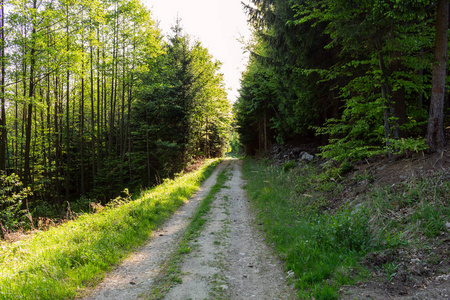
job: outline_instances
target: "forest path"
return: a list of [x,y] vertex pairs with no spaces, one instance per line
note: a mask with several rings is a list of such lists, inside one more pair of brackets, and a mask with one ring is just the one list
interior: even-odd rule
[[175,249],[196,209],[200,203],[208,194],[216,182],[218,174],[223,170],[226,165],[223,161],[214,171],[210,177],[204,182],[198,192],[185,204],[160,228],[152,233],[149,243],[144,246],[124,260],[120,266],[106,276],[104,280],[94,288],[88,296],[83,299],[87,300],[107,300],[116,299],[125,300],[138,299],[139,296],[150,291],[161,269]]
[[216,196],[201,232],[197,239],[191,242],[191,252],[182,256],[180,277],[182,282],[171,289],[163,299],[189,300],[221,299],[295,299],[295,292],[288,286],[280,263],[274,256],[270,248],[266,245],[262,234],[256,227],[255,217],[251,212],[249,202],[243,189],[244,182],[242,178],[241,169],[242,162],[238,160],[226,160],[220,164],[213,174],[202,186],[201,190],[168,221],[161,229],[154,233],[150,242],[128,258],[97,286],[87,300],[120,299],[148,299],[152,289],[164,264],[176,247],[197,206],[208,193],[216,181],[218,173],[225,169],[229,170],[229,178],[224,187]]

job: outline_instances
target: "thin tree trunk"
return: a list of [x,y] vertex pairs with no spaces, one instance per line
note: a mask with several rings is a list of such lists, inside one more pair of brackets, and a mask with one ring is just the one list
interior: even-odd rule
[[58,74],[55,78],[55,101],[54,110],[55,142],[55,186],[56,192],[55,190],[59,212],[61,212],[62,203],[61,196],[61,189],[60,176],[64,173],[61,167],[62,147],[62,137],[60,128],[62,127],[60,114],[61,110],[62,102],[60,98],[60,94],[59,79]]
[[[28,105],[27,114],[25,134],[25,150],[24,157],[25,161],[24,170],[24,184],[26,185],[31,182],[30,161],[31,133],[32,126],[33,108],[33,104],[32,99],[34,98],[35,88],[34,76],[35,70],[36,56],[35,41],[36,29],[33,23],[32,30],[30,56],[30,63],[29,86],[29,91],[28,98],[30,102]],[[33,8],[36,9],[37,7],[37,1],[35,0],[33,2]]]
[[109,134],[108,155],[113,155],[114,124],[115,118],[116,91],[116,87],[117,59],[117,51],[116,47],[117,39],[116,40],[117,32],[117,8],[116,6],[113,28],[113,50],[112,65],[111,86],[111,90],[110,105],[111,103],[110,111],[109,130]]
[[95,124],[94,93],[94,86],[93,55],[93,47],[91,44],[90,49],[90,83],[91,87],[90,91],[91,105],[91,139],[92,147],[91,151],[92,151],[91,155],[92,165],[91,169],[92,171],[92,180],[93,188],[95,188],[95,167],[96,145],[95,128]]
[[264,114],[264,150],[266,153],[268,149],[267,132],[267,114],[265,109]]
[[[81,50],[82,55],[81,68],[81,90],[80,113],[80,169],[80,184],[81,196],[85,196],[85,177],[84,146],[85,148],[84,139],[84,117],[85,111],[84,113],[85,81],[85,74],[84,67],[85,69],[84,53],[85,49],[84,44],[84,27],[82,31]],[[84,12],[83,10],[81,18],[84,19]]]
[[[390,93],[388,78],[387,73],[384,62],[383,54],[379,50],[379,65],[382,75],[382,97],[384,100],[383,107],[384,125],[384,129],[386,142],[386,146],[388,149],[390,145],[389,138],[399,139],[399,130],[397,122],[394,119],[392,127],[390,121],[391,117],[395,119],[395,112]],[[388,153],[389,157],[392,155],[390,151]]]
[[[84,71],[84,60],[83,58],[82,63],[81,93],[80,110],[81,110],[80,115],[80,127],[81,125],[80,132],[80,171],[81,191],[81,195],[84,196],[85,194],[85,177],[84,170],[85,172],[84,155],[84,101],[85,88]],[[82,52],[84,52],[84,44],[82,47]]]
[[150,179],[151,173],[151,168],[150,157],[149,140],[148,129],[146,132],[146,147],[147,165],[147,172],[148,182],[148,186],[151,186],[151,177]]
[[432,91],[429,114],[429,118],[427,136],[427,142],[432,152],[441,152],[446,144],[444,132],[444,126],[443,122],[444,118],[444,108],[445,90],[446,72],[447,52],[449,13],[449,5],[447,0],[437,0],[436,34],[435,43],[435,55],[433,67]]
[[6,171],[6,158],[7,136],[6,124],[5,89],[5,78],[6,74],[5,63],[5,45],[4,22],[4,0],[1,0],[1,17],[0,40],[0,50],[1,68],[0,97],[1,101],[1,105],[0,110],[1,110],[0,117],[0,171]]
[[[70,72],[69,68],[70,64],[70,60],[69,55],[67,58],[66,82],[66,149],[67,157],[65,177],[65,181],[66,201],[69,201],[70,191],[69,185],[70,179],[70,165],[71,161],[70,140],[70,82]],[[69,29],[69,9],[67,5],[66,28],[66,44],[67,50],[68,56],[70,50]]]
[[123,48],[122,76],[122,92],[121,103],[120,126],[120,135],[119,140],[120,144],[119,148],[120,158],[120,176],[122,182],[124,180],[123,175],[122,177],[123,172],[125,153],[125,139],[124,135],[125,131],[125,107],[126,89],[126,85],[125,74],[126,76],[125,67],[125,56],[126,52],[125,50],[125,46],[123,44]]
[[[15,109],[14,127],[15,137],[15,145],[13,146],[14,166],[14,171],[17,175],[19,173],[18,168],[18,163],[19,149],[18,145],[19,145],[18,125],[18,101],[15,101],[15,105],[14,103]],[[17,100],[18,94],[18,74],[17,72],[16,78],[15,91],[15,96]]]

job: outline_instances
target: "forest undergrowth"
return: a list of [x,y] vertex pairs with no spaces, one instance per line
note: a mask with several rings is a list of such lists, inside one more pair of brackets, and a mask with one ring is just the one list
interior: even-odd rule
[[105,273],[148,239],[151,232],[161,224],[181,205],[197,191],[202,181],[209,177],[220,159],[208,160],[198,171],[182,175],[172,180],[167,180],[159,186],[142,192],[140,196],[133,200],[126,203],[120,201],[102,208],[96,214],[84,214],[75,220],[66,222],[60,226],[52,227],[47,231],[39,231],[30,238],[11,243],[1,242],[0,247],[0,299],[70,299],[80,295],[86,287],[93,286],[103,278]]
[[447,174],[436,174],[431,177],[412,177],[404,182],[374,185],[374,174],[361,170],[354,170],[352,165],[343,164],[339,167],[327,167],[311,164],[287,162],[283,165],[276,165],[267,159],[261,160],[245,159],[244,174],[248,182],[247,189],[268,241],[283,260],[301,299],[339,299],[342,286],[369,280],[376,280],[389,289],[400,291],[417,286],[422,278],[442,274],[450,270],[445,258],[450,254],[450,250],[446,242],[449,236],[447,225],[450,220],[450,184]]

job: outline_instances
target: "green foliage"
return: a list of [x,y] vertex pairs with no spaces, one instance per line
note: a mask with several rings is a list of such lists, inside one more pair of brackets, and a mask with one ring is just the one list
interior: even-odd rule
[[346,209],[345,210],[332,216],[331,219],[331,231],[333,236],[334,244],[355,251],[365,251],[370,250],[373,246],[373,237],[369,225],[369,221],[370,215],[367,210],[360,209],[353,211]]
[[390,262],[383,264],[382,267],[386,275],[389,282],[391,282],[394,278],[397,273],[398,267],[401,265],[394,263],[396,262]]
[[333,215],[322,214],[320,205],[315,204],[320,201],[320,192],[316,192],[314,188],[323,186],[322,182],[314,181],[316,174],[310,169],[299,169],[294,172],[285,172],[283,168],[264,164],[250,160],[246,160],[244,166],[244,174],[248,182],[247,189],[259,212],[259,217],[270,241],[274,243],[276,249],[284,260],[288,269],[293,271],[296,277],[295,285],[299,290],[299,297],[303,299],[337,297],[340,285],[353,283],[356,279],[354,273],[351,277],[349,272],[343,271],[351,268],[361,271],[357,264],[357,260],[371,247],[373,238],[368,223],[368,218],[365,212],[361,211],[357,212],[354,219],[350,210],[342,210]]
[[155,172],[157,177],[167,177],[179,172],[188,166],[192,160],[198,157],[219,157],[224,154],[228,145],[230,121],[230,108],[223,85],[223,79],[219,71],[220,65],[199,42],[192,43],[188,35],[182,35],[182,30],[178,22],[176,30],[170,39],[170,43],[165,46],[165,54],[156,59],[149,59],[147,63],[150,71],[141,74],[141,84],[138,98],[135,102],[131,120],[133,129],[132,134],[135,140],[135,146],[134,161],[137,165],[140,176],[151,182]]
[[284,162],[283,169],[286,173],[287,172],[296,167],[297,165],[298,164],[294,161],[287,161],[285,164]]
[[420,223],[420,226],[427,237],[436,237],[440,235],[446,228],[446,222],[448,221],[445,217],[450,215],[450,208],[445,206],[441,203],[436,204],[430,203],[423,203],[416,211],[412,216],[412,220]]
[[243,153],[243,147],[239,140],[239,134],[233,129],[231,134],[229,143],[229,147],[227,155],[238,156],[242,155]]
[[[430,100],[431,70],[433,59],[429,53],[433,46],[434,19],[430,17],[434,14],[433,2],[428,0],[410,2],[388,1],[361,1],[357,6],[341,0],[312,1],[296,0],[253,0],[251,5],[246,7],[250,22],[255,28],[254,40],[248,47],[252,54],[248,70],[243,76],[241,94],[236,107],[242,142],[247,148],[261,150],[264,124],[270,129],[269,142],[283,143],[322,135],[322,156],[339,161],[353,161],[376,155],[387,155],[421,151],[427,148],[422,136],[428,113],[425,108]],[[270,117],[263,122],[267,111],[256,107],[269,108]]]
[[339,169],[339,173],[342,175],[344,175],[348,173],[354,169],[354,168],[353,164],[350,163],[346,161],[342,163]]
[[17,175],[13,174],[8,176],[1,173],[0,178],[0,232],[3,237],[3,230],[7,231],[16,229],[21,225],[20,221],[23,216],[25,212],[22,208],[23,202],[31,193],[30,188],[24,188],[22,183]]
[[[431,179],[412,178],[409,182],[401,184],[395,187],[377,190],[372,194],[368,196],[368,202],[371,208],[372,218],[372,222],[376,223],[382,229],[379,235],[379,243],[383,243],[387,247],[395,248],[403,245],[408,242],[408,239],[414,239],[409,234],[415,231],[417,236],[436,237],[445,229],[445,223],[448,222],[450,209],[446,200],[450,194],[450,186],[445,178],[445,174]],[[411,213],[407,215],[397,214],[393,215],[389,213],[392,209],[397,210],[407,210]]]
[[0,170],[21,175],[20,180],[34,192],[28,200],[29,210],[35,220],[40,217],[63,218],[70,207],[78,211],[89,211],[89,202],[101,202],[103,206],[126,188],[134,192],[161,182],[161,178],[171,177],[205,157],[220,157],[226,151],[230,121],[230,109],[219,64],[199,42],[193,42],[178,29],[177,36],[166,42],[146,6],[140,0],[59,1],[44,0],[40,1],[9,1],[5,5],[5,50],[0,59],[7,64],[1,78],[7,83],[2,92],[1,123],[5,125],[0,144]]
[[[420,248],[427,244],[426,238],[433,239],[445,230],[445,223],[449,221],[450,210],[449,206],[450,188],[446,175],[427,180],[417,178],[400,185],[374,189],[359,195],[358,205],[351,199],[343,199],[339,192],[342,184],[336,180],[331,180],[329,174],[322,174],[312,166],[300,167],[286,173],[283,167],[247,159],[244,164],[244,175],[248,183],[247,188],[249,196],[254,203],[268,239],[285,262],[287,268],[295,273],[295,285],[299,291],[299,299],[336,299],[341,285],[352,284],[357,280],[366,277],[368,272],[358,262],[369,253],[408,247]],[[398,263],[390,262],[383,267],[384,272],[391,281],[395,275]],[[351,165],[346,163],[332,170],[349,170]],[[344,203],[341,207],[329,209],[335,205],[337,200]],[[368,175],[361,176],[360,180],[369,180]]]
[[143,192],[138,199],[117,207],[106,207],[96,214],[91,215],[87,214],[81,216],[76,220],[67,222],[60,226],[52,228],[44,232],[39,232],[28,239],[9,244],[2,243],[0,249],[0,266],[2,270],[0,281],[0,299],[63,299],[81,296],[82,289],[94,285],[109,270],[135,249],[148,240],[149,235],[197,190],[201,182],[209,176],[219,161],[211,160],[198,170],[172,180],[168,180],[159,186]]

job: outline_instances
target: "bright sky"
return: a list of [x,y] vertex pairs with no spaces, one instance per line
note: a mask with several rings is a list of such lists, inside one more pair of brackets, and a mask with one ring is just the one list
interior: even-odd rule
[[[149,7],[153,15],[153,19],[157,21],[164,34],[172,33],[170,28],[174,25],[177,15],[182,21],[181,23],[185,33],[189,34],[192,38],[201,41],[203,46],[206,47],[215,58],[223,63],[221,71],[224,75],[225,84],[228,89],[229,100],[234,102],[237,98],[240,85],[241,74],[245,69],[248,59],[248,54],[243,53],[242,46],[239,40],[243,37],[247,42],[250,37],[249,27],[247,25],[247,19],[242,7],[241,0],[142,0],[144,4]],[[243,1],[247,4],[248,0]]]

